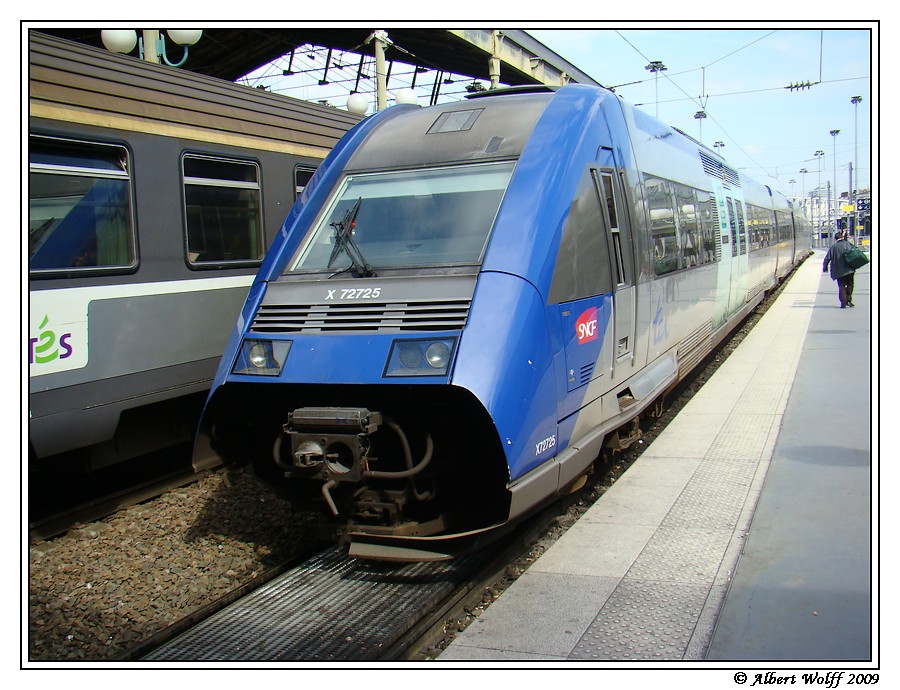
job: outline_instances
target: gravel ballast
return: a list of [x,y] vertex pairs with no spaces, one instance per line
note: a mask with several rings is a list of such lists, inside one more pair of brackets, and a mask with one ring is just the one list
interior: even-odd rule
[[29,543],[28,622],[28,660],[53,660],[113,660],[181,618],[201,608],[314,545],[316,515],[297,511],[260,482],[249,469],[237,468],[216,472],[191,485],[168,492],[156,499],[121,511],[103,520],[77,526],[61,537]]

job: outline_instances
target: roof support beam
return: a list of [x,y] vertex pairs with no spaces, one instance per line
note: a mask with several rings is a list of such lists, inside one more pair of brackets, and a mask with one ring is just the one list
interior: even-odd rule
[[504,69],[512,69],[537,83],[552,86],[563,86],[571,81],[596,85],[600,85],[587,75],[523,31],[518,30],[506,31],[471,29],[448,30],[449,33],[484,52],[489,65],[491,80],[491,88],[495,88],[503,78],[501,73]]

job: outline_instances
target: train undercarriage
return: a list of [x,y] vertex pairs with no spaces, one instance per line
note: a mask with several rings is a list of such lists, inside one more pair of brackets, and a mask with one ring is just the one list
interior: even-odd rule
[[[510,511],[509,470],[494,427],[480,403],[464,390],[447,386],[291,386],[267,387],[262,397],[259,386],[223,385],[207,411],[242,409],[240,419],[232,413],[200,428],[208,427],[209,446],[225,461],[252,458],[258,473],[302,505],[315,505],[324,516],[323,537],[348,544],[351,554],[371,558],[432,560],[455,557],[500,532]],[[226,403],[236,397],[245,403],[240,406]],[[273,419],[283,420],[279,427],[271,423]]]

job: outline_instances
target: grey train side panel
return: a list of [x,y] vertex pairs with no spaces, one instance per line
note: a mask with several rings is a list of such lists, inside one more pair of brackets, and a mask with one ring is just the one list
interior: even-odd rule
[[[136,267],[116,272],[66,271],[29,275],[30,307],[34,309],[74,297],[85,309],[90,351],[84,367],[30,376],[29,443],[34,460],[101,443],[107,447],[92,467],[108,464],[140,452],[141,444],[127,441],[133,432],[120,427],[120,422],[143,428],[149,448],[170,437],[167,415],[157,412],[166,403],[173,415],[186,417],[185,400],[196,408],[209,388],[217,363],[260,261],[231,265],[191,266],[187,259],[182,161],[184,153],[248,162],[258,167],[264,251],[295,200],[294,171],[299,167],[312,171],[343,135],[360,118],[349,113],[114,54],[31,32],[29,38],[29,130],[44,141],[69,141],[119,145],[128,151],[137,255]],[[178,439],[191,440],[193,427],[178,431]],[[131,449],[109,451],[115,444]]]

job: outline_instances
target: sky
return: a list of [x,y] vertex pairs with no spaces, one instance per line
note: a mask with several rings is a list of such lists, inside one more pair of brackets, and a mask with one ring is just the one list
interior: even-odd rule
[[[810,29],[796,25],[734,23],[693,25],[701,28],[661,28],[631,23],[635,28],[586,28],[587,24],[540,29],[518,26],[604,86],[612,86],[620,96],[710,146],[719,141],[725,145],[719,149],[731,165],[790,196],[804,196],[830,181],[843,193],[849,189],[851,163],[858,175],[855,181],[859,189],[870,189],[872,176],[872,112],[877,113],[877,86],[873,89],[872,69],[877,67],[877,35],[869,30],[874,24],[837,24],[824,22]],[[350,86],[317,87],[315,80],[282,76],[283,63],[256,72],[246,83],[311,100],[321,99],[344,108]],[[411,72],[395,68],[387,89],[392,93],[410,81]],[[443,88],[444,100],[464,98],[464,80]],[[420,104],[428,101],[433,77],[424,76],[418,81]],[[655,76],[645,68],[652,61],[662,61],[667,69]],[[374,79],[361,83],[360,90],[374,90]],[[706,119],[694,118],[698,110],[706,113]],[[850,100],[861,95],[863,100],[855,106]],[[388,56],[400,59],[397,52],[389,49]],[[319,74],[325,61],[318,55]],[[841,131],[835,138],[829,134],[834,128]],[[315,57],[305,67],[316,67]],[[302,70],[304,66],[295,62],[293,69]],[[791,84],[808,86],[789,90]]]
[[[869,189],[871,178],[871,116],[873,109],[872,65],[872,34],[862,29],[733,28],[692,30],[660,29],[530,30],[530,34],[605,86],[614,86],[618,95],[664,121],[709,145],[722,141],[721,153],[734,167],[793,196],[807,194],[819,184],[819,169],[823,186],[830,180],[843,192],[848,190],[851,163],[856,168],[858,188]],[[667,69],[658,73],[658,82],[646,67],[652,61],[662,61]],[[808,83],[812,86],[790,89],[785,86]],[[698,110],[707,113],[706,119],[694,118]],[[859,95],[864,99],[855,106],[850,100]],[[841,130],[835,138],[830,131]],[[826,153],[816,158],[815,151]]]

